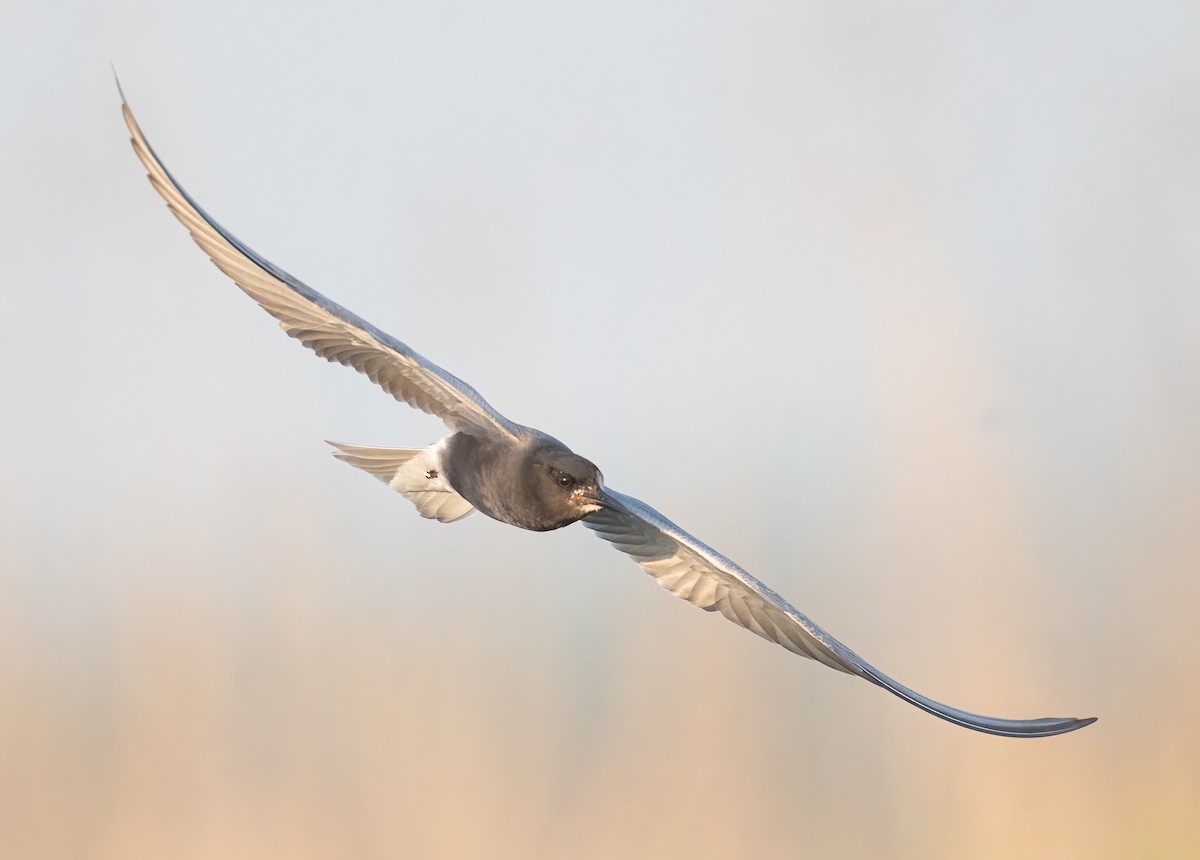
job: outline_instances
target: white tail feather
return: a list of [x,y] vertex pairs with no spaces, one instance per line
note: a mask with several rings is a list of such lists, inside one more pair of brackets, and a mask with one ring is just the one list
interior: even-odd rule
[[473,506],[453,489],[442,475],[440,456],[445,440],[427,448],[390,448],[356,445],[326,440],[336,449],[333,453],[336,458],[372,474],[411,501],[423,517],[436,519],[441,522],[453,522],[466,516],[474,510]]

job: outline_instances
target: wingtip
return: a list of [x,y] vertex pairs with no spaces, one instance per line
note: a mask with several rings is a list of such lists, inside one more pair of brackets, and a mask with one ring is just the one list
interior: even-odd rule
[[1051,737],[1079,730],[1095,722],[1098,718],[1050,717],[1030,719],[1012,719],[989,716],[952,707],[923,695],[903,685],[871,666],[865,665],[861,676],[915,706],[933,715],[962,727],[988,734],[1017,738],[1030,738]]
[[1083,728],[1097,721],[1098,717],[1076,718],[1063,718],[1054,722],[1046,731],[1031,733],[1027,736],[1034,737],[1052,737],[1073,732]]
[[1096,722],[1098,718],[1094,717],[1078,718],[1073,717],[1071,718],[1065,718],[1060,721],[1060,726],[1054,734],[1063,734],[1079,730]]
[[[110,65],[121,104],[121,113],[130,134],[130,141],[138,155],[139,159],[145,160],[139,150],[139,140],[142,136],[140,127],[135,118],[118,76],[114,63],[110,60]],[[149,149],[143,138],[142,143]]]
[[127,106],[127,101],[113,60],[110,60],[110,67],[122,104]]
[[1079,718],[1047,718],[1027,720],[1010,720],[972,715],[974,719],[965,720],[957,718],[963,712],[956,712],[956,716],[930,711],[936,715],[970,729],[998,736],[1016,738],[1038,738],[1053,737],[1077,731],[1097,721],[1097,717]]
[[987,733],[1009,737],[1026,737],[1030,738],[1053,737],[1077,731],[1097,721],[1097,717],[1078,718],[1071,717],[1067,718],[1047,718],[1031,720],[1000,720],[993,718],[988,718],[973,725],[965,722],[961,725]]

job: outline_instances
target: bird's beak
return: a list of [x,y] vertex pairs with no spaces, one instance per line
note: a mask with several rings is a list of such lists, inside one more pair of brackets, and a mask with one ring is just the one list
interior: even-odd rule
[[619,507],[615,499],[605,491],[601,486],[594,490],[588,491],[582,491],[578,493],[579,502],[597,506],[598,509],[618,509]]

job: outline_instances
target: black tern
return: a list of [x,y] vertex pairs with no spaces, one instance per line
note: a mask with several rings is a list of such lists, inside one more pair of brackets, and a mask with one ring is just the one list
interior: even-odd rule
[[598,467],[546,434],[504,418],[470,386],[257,254],[209,216],[174,179],[145,139],[122,93],[122,109],[135,153],[145,167],[152,185],[210,260],[275,319],[286,333],[322,358],[354,368],[398,400],[442,419],[452,434],[426,448],[385,448],[332,442],[334,456],[382,480],[413,503],[423,517],[454,523],[476,510],[503,523],[537,531],[557,529],[578,521],[628,556],[668,591],[709,612],[715,611],[736,624],[799,655],[866,680],[936,716],[969,729],[1009,737],[1046,737],[1072,731],[1093,723],[1095,718],[1004,719],[976,714],[942,704],[908,688],[873,667],[753,576],[642,502],[606,487]]

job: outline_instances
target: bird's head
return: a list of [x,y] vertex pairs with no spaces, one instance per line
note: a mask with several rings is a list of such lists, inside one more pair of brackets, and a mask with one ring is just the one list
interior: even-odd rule
[[568,451],[556,451],[541,459],[539,479],[546,495],[582,516],[600,509],[603,505],[603,478],[597,467],[587,459]]
[[602,474],[593,463],[558,444],[550,444],[536,451],[529,461],[532,472],[529,476],[548,528],[556,528],[574,522],[606,505]]

